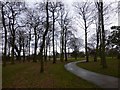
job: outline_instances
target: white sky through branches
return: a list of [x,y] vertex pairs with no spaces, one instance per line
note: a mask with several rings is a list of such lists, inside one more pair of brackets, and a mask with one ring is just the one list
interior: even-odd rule
[[[75,16],[76,15],[74,11],[73,10],[73,5],[72,7],[73,2],[84,2],[82,1],[87,2],[85,1],[91,2],[98,1],[96,0],[60,0],[64,2],[66,6],[70,11],[72,14],[70,15]],[[118,15],[114,13],[110,13],[110,19],[109,19],[111,23],[112,20],[112,24],[110,25],[106,25],[105,28],[106,30],[110,30],[110,27],[114,25],[118,25]],[[76,24],[77,32],[75,33],[77,37],[81,37],[84,41],[84,30],[82,29],[77,25]],[[35,4],[34,3],[42,1],[43,0],[5,0],[8,1],[13,1],[11,2],[18,1],[26,1],[31,7]],[[95,34],[95,28],[93,24],[90,29],[88,31],[88,37],[89,39],[94,32]],[[106,3],[116,2],[119,0],[102,0]],[[113,4],[112,8],[113,6],[113,8],[117,6],[119,4],[116,3],[114,4]],[[2,41],[1,36],[3,35],[0,34],[0,43],[3,42]],[[2,51],[2,45],[0,44],[0,52]],[[59,0],[49,0],[52,1],[61,1]],[[1,30],[0,30],[0,33],[3,31]],[[6,1],[4,0],[0,0],[1,1]],[[85,48],[81,49],[84,50],[84,49]]]

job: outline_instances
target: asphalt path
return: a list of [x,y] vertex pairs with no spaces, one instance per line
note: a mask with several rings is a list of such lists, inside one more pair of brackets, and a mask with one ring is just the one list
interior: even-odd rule
[[85,60],[81,60],[83,61],[72,62],[65,65],[65,69],[74,74],[81,78],[93,83],[102,88],[118,88],[119,85],[118,84],[119,79],[118,78],[106,75],[100,74],[93,72],[87,70],[79,67],[76,65],[76,63],[85,62]]

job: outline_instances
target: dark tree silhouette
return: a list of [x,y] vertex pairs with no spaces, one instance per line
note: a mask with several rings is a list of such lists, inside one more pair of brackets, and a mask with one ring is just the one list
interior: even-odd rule
[[42,43],[40,47],[40,53],[39,53],[41,61],[41,66],[40,71],[41,73],[44,72],[44,66],[43,57],[42,56],[45,43],[45,38],[48,32],[49,28],[49,18],[48,5],[49,2],[47,1],[45,5],[46,9],[46,29],[43,35],[43,38]]
[[101,42],[100,40],[101,44],[101,63],[104,69],[105,68],[107,67],[105,53],[105,36],[104,23],[103,9],[103,2],[101,1],[102,2],[98,2],[98,8],[99,20],[100,24],[99,22],[101,29],[100,33],[101,31],[101,36],[100,34],[101,38]]
[[5,17],[4,14],[5,16],[4,9],[5,4],[6,4],[8,3],[3,4],[1,1],[0,5],[1,3],[1,10],[2,18],[2,22],[5,34],[4,38],[5,37],[4,49],[3,58],[2,57],[3,61],[3,66],[6,66],[6,58],[7,54],[6,56],[7,52],[7,30],[5,21]]
[[[82,29],[83,28],[85,32],[85,48],[86,62],[90,61],[89,60],[89,57],[87,47],[88,49],[87,44],[88,40],[87,42],[88,27],[93,23],[93,17],[94,13],[93,15],[93,9],[91,7],[92,4],[89,2],[82,2],[78,3],[79,2],[73,4],[73,5],[75,8],[78,15],[78,18],[82,18],[83,22],[81,25]],[[91,10],[90,11],[90,9],[91,9]]]

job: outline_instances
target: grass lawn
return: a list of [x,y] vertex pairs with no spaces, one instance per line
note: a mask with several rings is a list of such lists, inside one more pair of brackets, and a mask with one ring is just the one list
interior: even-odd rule
[[68,61],[72,62],[76,61],[85,60],[85,58],[77,58],[77,60],[74,58],[68,58]]
[[2,87],[2,64],[0,64],[0,90]]
[[17,63],[13,65],[7,65],[7,66],[2,68],[3,72],[2,70],[2,80],[3,78],[2,84],[3,88],[97,88],[99,87],[95,85],[80,78],[65,70],[64,66],[65,62],[63,63],[62,63],[58,61],[57,62],[56,64],[52,64],[52,62],[48,61],[50,62],[45,63],[45,72],[43,73],[38,72],[40,71],[40,63],[34,63],[30,62],[22,63]]
[[120,61],[118,59],[114,58],[113,59],[110,57],[105,58],[107,59],[107,64],[108,68],[105,69],[104,70],[100,64],[100,59],[96,62],[92,61],[94,60],[90,58],[90,62],[86,63],[78,63],[77,65],[82,68],[95,72],[103,74],[112,76],[116,77],[120,77],[118,74],[118,65]]

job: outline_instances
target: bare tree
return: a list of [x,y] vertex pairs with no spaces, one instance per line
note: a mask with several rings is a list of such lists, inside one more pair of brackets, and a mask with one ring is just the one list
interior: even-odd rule
[[[23,43],[22,37],[23,38],[23,35],[24,33],[23,34],[21,30],[17,30],[16,35],[18,36],[16,37],[16,43],[17,43],[15,46],[16,46],[16,50],[18,52],[17,60],[19,60],[20,63],[20,60],[21,60],[21,52],[22,52],[22,47],[23,46],[22,43]],[[19,46],[19,49],[18,49]],[[17,44],[18,44],[18,45]],[[16,45],[17,45],[17,46]]]
[[[53,25],[52,23],[53,27],[52,33],[53,37],[52,41],[53,47],[53,63],[56,63],[56,59],[55,50],[55,45],[54,40],[55,42],[54,38],[55,34],[55,22],[59,15],[59,10],[60,2],[50,2],[49,5],[49,10],[52,14],[52,19]],[[56,14],[57,14],[57,15],[56,16]]]
[[41,66],[40,71],[41,73],[44,72],[44,66],[43,57],[42,56],[45,43],[45,39],[49,29],[49,18],[48,5],[49,2],[47,0],[45,4],[46,16],[46,29],[43,35],[42,43],[40,47],[40,51],[39,54],[41,58],[40,57],[41,61]]
[[[101,19],[99,11],[100,12],[99,6],[100,7],[99,3],[97,2],[95,2],[95,8],[96,6],[95,11],[96,11],[94,17],[96,29],[96,38],[97,36],[96,40],[97,38],[96,43],[97,41],[96,46],[96,51],[94,61],[98,61],[97,60],[98,55],[100,55],[101,58],[102,56],[101,57],[102,53],[101,42],[102,40],[101,27],[100,23],[101,25],[101,20],[100,22]],[[108,4],[104,4],[103,9],[103,15],[105,22],[104,20],[105,23],[103,24],[107,26],[104,27],[106,27],[112,23],[109,19],[110,19],[111,16],[109,14],[114,12],[114,8],[110,8],[112,7],[110,6],[114,4],[114,2]]]
[[103,4],[102,0],[98,2],[100,3],[98,4],[99,6],[100,19],[101,25],[101,33],[102,37],[101,44],[102,52],[101,55],[102,53],[101,58],[103,68],[106,68],[107,67],[105,53],[105,36],[104,23],[103,10]]
[[[40,22],[41,21],[40,18],[41,18],[40,15],[37,14],[39,14],[38,11],[37,11],[33,9],[29,10],[26,11],[28,11],[27,16],[27,22],[26,22],[29,26],[30,24],[30,26],[33,31],[34,37],[34,55],[33,62],[38,62],[36,61],[37,57],[36,59],[37,52],[38,44],[39,37],[38,39],[38,34],[41,34],[37,32],[39,31],[37,30],[42,30],[39,28]],[[29,31],[29,35],[32,35],[31,34],[31,30]],[[30,37],[32,36],[28,36]],[[30,39],[32,38],[28,38]],[[29,9],[29,8],[28,7],[28,9]]]
[[79,21],[81,25],[85,32],[85,48],[86,62],[90,61],[89,60],[89,59],[87,47],[87,41],[88,43],[87,39],[88,27],[92,24],[93,18],[92,20],[93,14],[92,3],[88,2],[78,2],[73,4],[75,8],[78,15],[77,16],[78,18],[82,18],[83,22],[82,24],[80,21]]
[[61,3],[60,6],[60,17],[59,21],[60,19],[59,24],[61,28],[61,35],[60,39],[61,37],[60,42],[60,51],[61,53],[60,58],[61,62],[63,62],[64,56],[64,30],[65,32],[64,27],[64,21],[63,20],[65,12],[65,8],[63,3]]
[[[7,29],[8,29],[8,32],[9,30],[11,34],[9,34],[13,37],[11,37],[12,41],[11,45],[12,43],[12,54],[11,52],[12,56],[11,54],[12,59],[11,57],[11,63],[14,64],[14,56],[15,52],[14,54],[15,46],[15,40],[16,34],[15,36],[16,32],[16,31],[19,26],[17,19],[22,11],[25,9],[24,5],[26,4],[23,2],[6,2],[6,6],[5,4],[4,9],[2,9],[2,12],[4,16],[3,15],[3,20],[5,20],[3,23],[4,24],[4,28]],[[7,33],[5,32],[6,37],[7,35]],[[5,43],[8,43],[6,41],[5,39]],[[7,39],[7,38],[8,37],[4,38]],[[5,47],[7,47],[6,45]],[[6,20],[5,19],[6,17]]]
[[0,2],[2,3],[0,3],[1,5],[1,10],[2,18],[2,22],[5,34],[4,38],[5,36],[5,39],[4,42],[5,40],[4,47],[3,60],[3,66],[6,66],[6,60],[7,48],[7,30],[5,20],[5,14],[4,7],[7,3]]
[[68,42],[70,47],[73,51],[73,55],[75,58],[76,61],[77,59],[80,47],[82,46],[82,40],[83,39],[74,37],[72,38],[71,38],[69,42]]
[[64,36],[65,34],[64,39],[65,40],[64,43],[65,47],[64,45],[65,49],[64,47],[65,55],[65,61],[67,61],[67,41],[68,43],[67,38],[68,34],[67,34],[71,29],[74,30],[72,27],[73,23],[72,25],[72,18],[68,16],[69,14],[70,13],[66,11],[65,17],[64,20],[64,26],[65,30],[64,34],[65,32]]

